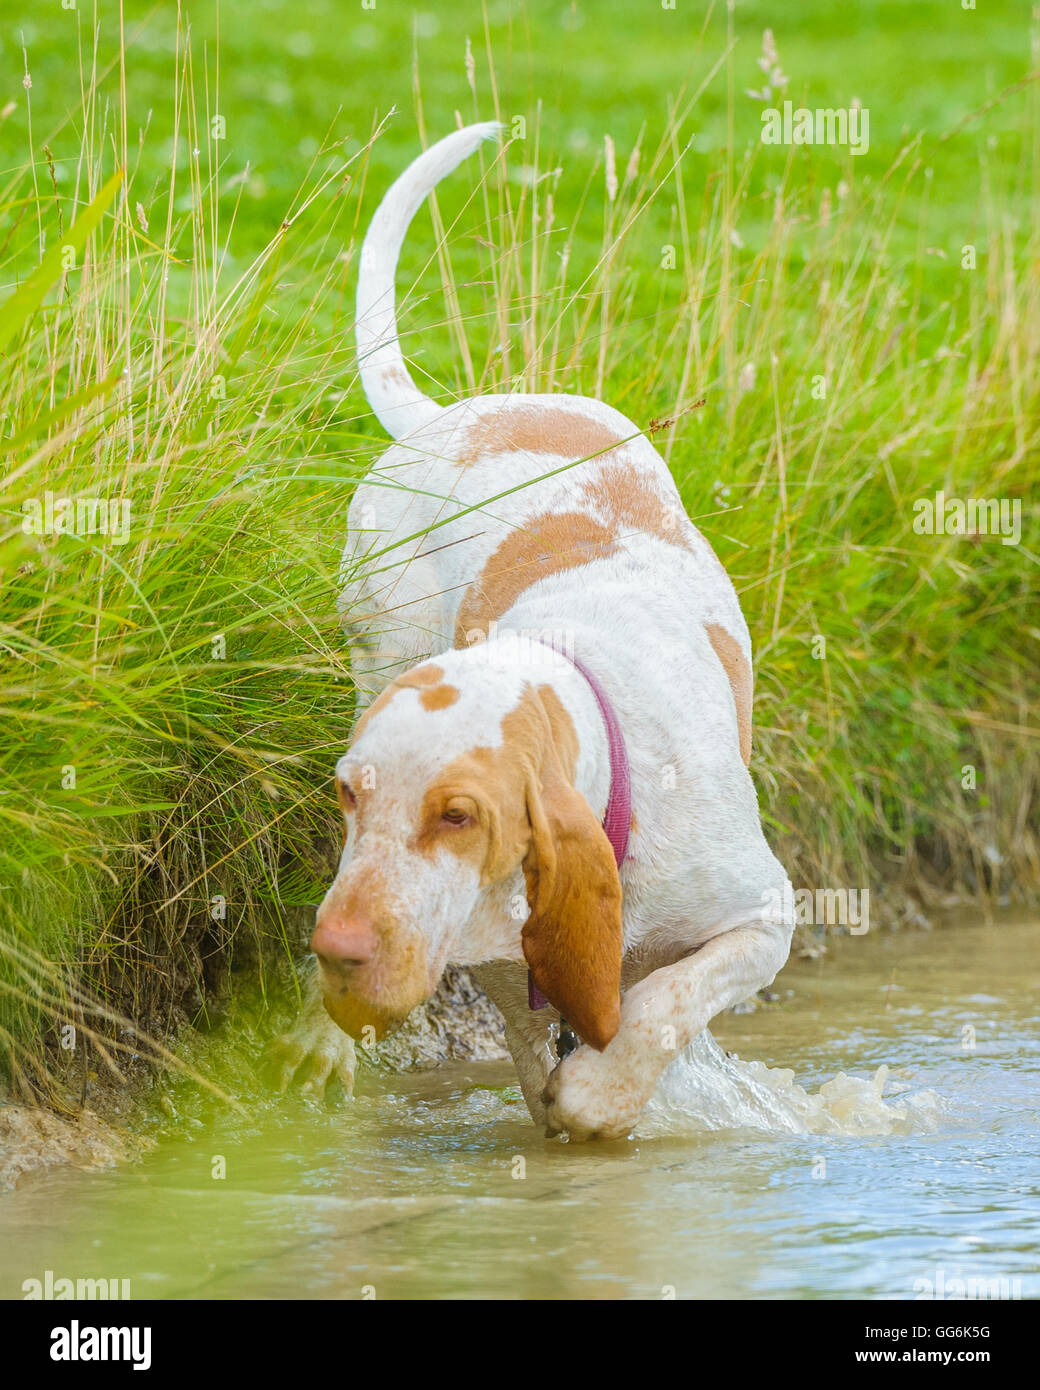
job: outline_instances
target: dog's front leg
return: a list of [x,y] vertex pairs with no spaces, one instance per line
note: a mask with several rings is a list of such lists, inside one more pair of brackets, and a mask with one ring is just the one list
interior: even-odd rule
[[718,1013],[770,983],[787,958],[791,932],[787,925],[756,922],[734,928],[712,939],[692,955],[652,973],[623,995],[620,1029],[602,1053],[585,1044],[563,1060],[550,1077],[543,1094],[549,1135],[565,1132],[573,1140],[622,1138],[634,1128],[664,1069]]
[[284,1094],[294,1082],[299,1083],[301,1092],[319,1100],[323,1099],[328,1081],[334,1076],[339,1079],[347,1096],[353,1095],[356,1062],[355,1043],[328,1015],[324,1007],[315,957],[309,957],[300,970],[303,993],[303,1008],[289,1032],[274,1039],[270,1048],[270,1059],[276,1071],[278,1089]]
[[471,968],[471,974],[502,1014],[506,1025],[506,1043],[516,1067],[521,1089],[533,1121],[540,1128],[546,1125],[546,1111],[541,1098],[555,1061],[552,1045],[552,1024],[557,1016],[553,1010],[531,1011],[528,1002],[526,968],[511,962],[493,962]]

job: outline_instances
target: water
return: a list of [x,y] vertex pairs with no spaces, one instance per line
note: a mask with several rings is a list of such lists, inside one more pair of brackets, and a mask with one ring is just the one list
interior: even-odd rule
[[717,1048],[707,1039],[673,1067],[633,1141],[581,1147],[544,1140],[530,1125],[507,1064],[457,1065],[424,1075],[369,1078],[354,1104],[329,1112],[293,1102],[260,1107],[251,1124],[223,1113],[185,1138],[167,1141],[139,1165],[102,1173],[54,1172],[0,1198],[0,1297],[19,1297],[26,1277],[129,1278],[132,1297],[496,1298],[841,1297],[911,1298],[959,1280],[987,1280],[977,1290],[1040,1297],[1040,948],[1036,923],[1007,921],[911,934],[839,939],[824,962],[792,962],[776,982],[782,1003],[716,1023]]

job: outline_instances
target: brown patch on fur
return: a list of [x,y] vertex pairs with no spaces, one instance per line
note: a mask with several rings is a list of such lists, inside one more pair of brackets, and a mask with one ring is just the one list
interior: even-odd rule
[[425,710],[432,711],[444,709],[456,703],[460,697],[460,691],[455,687],[448,684],[440,684],[440,685],[427,687],[420,695],[420,703]]
[[[359,1000],[356,996],[346,993],[337,997],[331,997],[327,994],[323,994],[323,1002],[326,1012],[343,1031],[356,1040],[367,1041],[370,1036],[379,1041],[403,1022],[402,1018]],[[369,1036],[363,1032],[368,1027],[374,1031]]]
[[690,549],[694,528],[679,505],[659,496],[649,480],[624,463],[613,462],[600,469],[596,477],[586,481],[582,489],[591,506],[603,514],[602,519],[577,511],[541,514],[508,534],[487,561],[480,575],[470,584],[463,597],[456,620],[454,642],[456,647],[468,646],[470,634],[477,633],[486,637],[491,622],[501,618],[530,586],[542,578],[615,554],[624,535],[642,532],[679,547]]
[[549,722],[552,743],[564,773],[570,782],[573,782],[576,772],[579,749],[579,743],[572,719],[553,687],[549,685],[538,686],[537,693]]
[[591,503],[604,513],[615,535],[633,532],[648,533],[668,543],[685,548],[689,546],[689,521],[678,504],[660,497],[648,479],[633,467],[618,463],[609,463],[584,484],[583,491]]
[[705,625],[710,642],[724,669],[730,683],[736,708],[741,760],[749,766],[752,747],[753,674],[744,653],[739,644],[725,628],[718,624],[710,623]]
[[[486,800],[495,794],[496,774],[492,749],[477,748],[456,759],[443,770],[427,788],[421,805],[418,828],[408,847],[430,857],[443,848],[476,868],[484,885],[497,877],[492,863],[500,857],[501,847],[493,842],[492,817]],[[458,826],[445,823],[441,814],[450,802],[471,813],[472,819],[467,825]]]
[[522,934],[523,950],[536,986],[591,1046],[602,1052],[620,1027],[620,981],[622,946],[622,891],[610,841],[583,797],[565,780],[557,758],[548,757],[543,767],[540,787],[533,787],[527,800],[532,842],[522,864],[530,909]]
[[444,672],[442,668],[434,664],[427,663],[395,678],[363,713],[355,726],[352,736],[352,742],[356,740],[373,717],[388,705],[402,689],[413,688],[421,689],[428,686],[435,685],[442,680]]
[[614,537],[607,528],[587,515],[575,512],[542,514],[507,535],[488,559],[480,575],[468,588],[461,603],[455,627],[455,646],[465,647],[469,632],[480,631],[486,636],[491,622],[501,617],[528,587],[543,578],[612,554],[616,549]]
[[396,364],[391,364],[380,369],[380,376],[383,383],[387,385],[395,385],[399,387],[405,387],[413,385],[407,372],[400,366]]
[[[498,748],[478,747],[456,759],[427,790],[414,847],[427,854],[443,848],[480,867],[482,883],[501,881],[522,866],[531,910],[522,935],[524,954],[539,989],[592,1047],[602,1050],[616,1033],[620,1020],[620,977],[622,944],[621,887],[613,852],[602,826],[572,782],[579,742],[569,715],[552,689],[545,686],[527,691],[502,722],[503,742]],[[463,828],[446,827],[440,819],[445,804],[455,798],[473,806],[473,821]]]
[[394,679],[396,685],[408,688],[420,688],[437,684],[443,679],[444,673],[442,668],[435,664],[427,663],[406,672]]
[[638,822],[634,811],[630,820],[630,833],[634,835],[634,834],[638,833]]
[[547,407],[528,404],[508,405],[481,417],[466,429],[464,442],[457,452],[457,461],[462,464],[471,464],[490,454],[513,452],[533,454],[551,454],[577,460],[596,456],[623,443],[624,439],[607,426],[585,415],[557,407]]

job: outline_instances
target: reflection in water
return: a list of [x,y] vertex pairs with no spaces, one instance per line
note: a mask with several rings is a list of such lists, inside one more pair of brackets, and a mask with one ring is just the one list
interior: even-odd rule
[[21,1297],[23,1280],[45,1277],[129,1279],[133,1297],[486,1297],[597,1298],[858,1296],[908,1298],[961,1281],[1039,1296],[1040,1176],[1040,1033],[1035,1006],[1040,969],[1036,927],[1021,921],[916,934],[842,939],[823,963],[792,962],[777,979],[781,1004],[717,1021],[712,1031],[672,1065],[634,1140],[606,1145],[568,1145],[544,1139],[532,1128],[507,1065],[462,1064],[424,1075],[367,1078],[357,1101],[326,1111],[297,1100],[257,1099],[249,1122],[225,1113],[191,1122],[137,1166],[105,1173],[51,1172],[0,1198],[0,1297]]

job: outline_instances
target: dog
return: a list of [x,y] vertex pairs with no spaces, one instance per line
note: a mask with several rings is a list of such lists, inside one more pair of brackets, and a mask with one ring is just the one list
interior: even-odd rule
[[640,428],[601,401],[563,394],[493,394],[441,406],[420,390],[402,356],[395,320],[395,268],[406,229],[433,187],[501,128],[480,124],[456,131],[420,155],[390,189],[373,217],[360,254],[356,334],[362,386],[376,416],[395,441],[359,486],[350,506],[341,611],[350,641],[360,716],[334,774],[344,833],[338,872],[318,911],[311,947],[318,961],[316,996],[284,1056],[283,1080],[309,1066],[318,1089],[333,1071],[353,1085],[353,1039],[381,1038],[434,991],[447,963],[467,967],[504,1016],[507,1042],[533,1122],[573,1141],[624,1138],[636,1126],[663,1070],[716,1014],[770,984],[788,957],[793,926],[787,876],[765,841],[751,775],[752,664],[749,634],[733,586],[707,541],[686,516],[668,467]]

